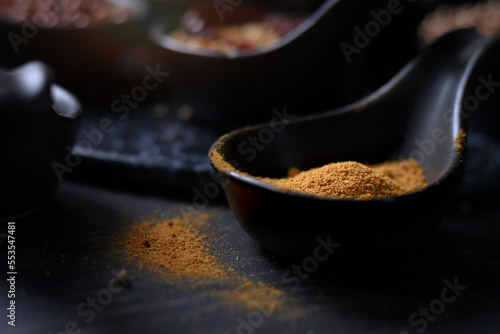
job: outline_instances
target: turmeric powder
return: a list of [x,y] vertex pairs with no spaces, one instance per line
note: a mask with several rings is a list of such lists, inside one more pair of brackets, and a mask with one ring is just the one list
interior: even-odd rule
[[294,191],[317,196],[333,198],[352,198],[363,199],[384,198],[398,196],[424,187],[426,183],[423,170],[414,159],[398,161],[388,161],[374,165],[367,165],[357,162],[351,161],[330,163],[324,166],[297,173],[290,173],[294,176],[283,178],[269,178],[259,177],[258,179],[289,191]]

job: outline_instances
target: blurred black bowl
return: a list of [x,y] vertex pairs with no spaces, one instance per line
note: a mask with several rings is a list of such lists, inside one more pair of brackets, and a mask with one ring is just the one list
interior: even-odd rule
[[[384,27],[361,48],[347,57],[341,47],[342,43],[354,46],[358,27],[362,31],[367,24],[375,20],[373,13],[387,9],[388,1],[349,1],[339,0],[320,3],[311,11],[310,5],[306,8],[310,15],[306,21],[284,37],[274,46],[258,51],[228,55],[202,50],[188,49],[168,35],[181,25],[183,11],[172,12],[154,24],[151,30],[151,38],[164,48],[164,58],[169,69],[172,94],[179,104],[189,104],[193,109],[193,117],[203,122],[207,122],[225,130],[248,124],[269,121],[273,116],[272,110],[286,105],[293,114],[308,114],[347,104],[364,96],[376,89],[405,65],[418,51],[414,41],[416,27],[427,9],[411,1],[401,1],[402,10],[400,14],[392,15],[390,24]],[[285,11],[303,10],[302,2],[294,1],[295,9],[290,4]],[[245,8],[236,6],[231,13]]]
[[59,184],[79,163],[78,159],[71,155],[71,149],[77,135],[82,110],[79,102],[71,93],[55,83],[51,69],[45,64],[38,62],[32,62],[11,70],[0,69],[0,107],[2,120],[0,134],[0,154],[2,161],[0,172],[0,220],[11,219],[29,214],[42,206],[50,197]]
[[111,21],[88,23],[78,28],[75,24],[63,26],[45,24],[44,17],[50,17],[42,11],[38,22],[30,18],[17,22],[4,16],[0,20],[0,35],[5,36],[0,43],[0,65],[6,68],[13,68],[32,60],[43,61],[53,69],[58,83],[70,90],[83,101],[111,101],[141,82],[146,73],[145,67],[157,65],[158,61],[155,57],[153,44],[148,42],[147,34],[148,10],[147,2],[136,0],[114,1],[106,0],[119,8],[124,9],[129,16],[116,22]]

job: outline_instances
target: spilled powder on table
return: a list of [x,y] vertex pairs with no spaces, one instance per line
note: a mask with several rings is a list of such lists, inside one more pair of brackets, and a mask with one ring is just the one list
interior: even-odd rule
[[132,225],[126,230],[122,239],[115,244],[116,253],[132,262],[138,261],[140,265],[145,265],[153,272],[159,276],[175,282],[183,282],[194,288],[203,287],[205,283],[212,287],[214,281],[222,287],[208,290],[212,297],[224,300],[234,308],[275,310],[284,306],[285,292],[269,284],[258,281],[254,281],[242,276],[232,269],[222,263],[223,254],[211,252],[210,245],[215,238],[201,232],[210,215],[199,213],[186,219],[177,218],[171,219],[155,216],[142,220]]
[[206,236],[202,235],[199,230],[192,226],[185,220],[178,218],[174,219],[165,219],[145,221],[131,227],[128,236],[128,242],[124,245],[126,252],[158,272],[166,270],[172,278],[196,277],[205,278],[215,278],[220,277],[223,273],[223,269],[214,256],[207,253],[206,248]]

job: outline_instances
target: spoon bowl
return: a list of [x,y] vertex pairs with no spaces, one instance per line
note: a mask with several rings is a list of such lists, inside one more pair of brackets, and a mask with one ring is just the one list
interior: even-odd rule
[[[479,73],[499,49],[499,42],[470,30],[460,30],[445,36],[430,46],[410,62],[392,79],[371,95],[355,103],[327,112],[248,127],[228,133],[214,143],[209,153],[210,161],[220,180],[229,203],[244,230],[261,245],[276,254],[287,257],[309,257],[318,245],[331,243],[341,244],[344,251],[348,249],[372,252],[376,249],[399,249],[417,245],[436,229],[460,183],[464,170],[466,142],[464,137],[468,115],[464,111],[477,90]],[[364,163],[376,163],[388,160],[399,160],[414,158],[424,169],[427,186],[416,191],[392,198],[368,200],[323,198],[280,189],[248,175],[271,177],[283,177],[292,165],[304,170],[338,161],[356,161]]]
[[[179,103],[191,105],[193,112],[193,118],[225,130],[265,121],[272,115],[272,109],[286,101],[297,106],[302,104],[301,113],[308,113],[325,110],[351,102],[367,94],[359,86],[353,98],[348,77],[360,76],[371,50],[384,38],[376,38],[349,62],[339,46],[342,42],[353,44],[356,27],[364,27],[372,18],[370,11],[386,10],[387,1],[366,2],[360,1],[328,0],[311,9],[309,5],[305,11],[302,6],[289,6],[283,13],[305,12],[307,16],[302,23],[283,36],[274,44],[265,48],[228,54],[202,49],[192,49],[174,38],[169,34],[181,25],[181,13],[160,19],[151,26],[151,38],[163,48],[166,61],[169,67],[171,88]],[[397,60],[386,64],[384,70],[391,72],[397,64]],[[394,36],[396,24],[391,24],[384,33]],[[411,11],[406,14],[393,15],[392,21],[400,19]],[[233,13],[244,11],[243,7],[234,7]],[[409,43],[410,39],[401,39],[401,43]],[[216,10],[209,8],[214,16]]]

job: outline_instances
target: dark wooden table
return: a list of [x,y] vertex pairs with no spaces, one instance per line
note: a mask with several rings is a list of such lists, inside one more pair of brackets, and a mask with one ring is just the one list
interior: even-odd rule
[[[211,246],[214,253],[229,254],[220,257],[223,263],[233,268],[237,275],[275,287],[283,292],[286,306],[258,316],[254,310],[232,308],[227,302],[213,295],[214,284],[206,282],[193,290],[189,282],[175,282],[117,254],[115,241],[119,233],[139,220],[160,213],[173,218],[180,216],[180,207],[193,205],[193,188],[211,182],[206,155],[209,145],[220,134],[188,128],[185,132],[181,123],[171,121],[166,129],[157,118],[149,118],[143,132],[137,132],[138,119],[131,117],[128,122],[116,122],[117,130],[102,143],[70,179],[65,180],[44,208],[28,218],[15,220],[16,272],[15,279],[16,327],[8,326],[9,290],[7,260],[7,221],[0,226],[1,271],[0,276],[0,333],[249,333],[286,333],[309,334],[334,333],[500,333],[500,142],[498,127],[498,113],[495,109],[484,120],[482,130],[470,133],[467,169],[463,184],[435,236],[417,251],[374,259],[362,259],[323,266],[299,284],[292,285],[282,278],[295,264],[274,257],[261,248],[244,233],[222,195],[209,203],[205,209],[210,218],[205,231],[212,238]],[[107,294],[115,272],[125,268],[135,277],[129,286],[111,296],[107,305],[83,316],[81,306]],[[121,135],[133,141],[125,155],[122,148]],[[161,144],[155,139],[158,135],[155,126],[168,133]],[[154,195],[140,190],[145,183],[156,186]],[[83,123],[94,129],[100,116]],[[387,37],[387,46],[400,45]],[[104,151],[106,163],[98,159]],[[151,161],[142,159],[143,150]],[[201,147],[192,143],[203,142]]]
[[[333,333],[500,333],[500,138],[498,134],[499,115],[496,109],[485,109],[471,117],[466,168],[462,186],[434,237],[415,252],[396,253],[383,257],[322,264],[313,274],[297,284],[285,279],[295,264],[276,258],[261,248],[242,230],[222,194],[208,201],[205,210],[210,218],[205,230],[214,253],[228,254],[219,257],[222,263],[231,267],[239,277],[262,282],[283,292],[285,307],[260,315],[255,310],[233,307],[213,293],[215,282],[206,282],[193,289],[191,282],[175,282],[117,254],[116,236],[136,222],[159,213],[172,218],[180,217],[182,208],[199,205],[193,190],[213,181],[206,152],[218,133],[193,127],[171,119],[148,118],[146,111],[130,117],[130,122],[116,122],[117,131],[105,137],[103,143],[63,182],[43,209],[27,218],[16,220],[15,238],[17,275],[15,284],[16,328],[8,325],[9,290],[7,260],[8,223],[0,225],[2,270],[0,274],[0,304],[4,314],[0,323],[0,333],[293,333],[308,334]],[[127,269],[134,277],[131,284],[111,297],[108,304],[92,313],[86,305],[95,298],[109,295],[109,282],[120,269]],[[83,128],[93,129],[102,115],[97,112],[82,123]],[[127,150],[116,151],[115,143],[121,143]],[[230,286],[220,288],[232,292]],[[173,135],[162,137],[165,132]],[[150,159],[142,159],[145,153]]]
[[[0,326],[2,333],[203,333],[399,333],[403,331],[413,333],[478,333],[498,333],[500,329],[500,234],[498,198],[492,195],[476,200],[465,195],[457,197],[433,240],[419,251],[408,256],[396,256],[370,263],[351,263],[340,267],[330,266],[294,286],[283,284],[283,274],[289,270],[292,264],[277,259],[261,249],[242,231],[231,211],[222,201],[215,201],[207,206],[206,211],[210,216],[207,233],[213,236],[224,236],[223,240],[212,243],[213,250],[229,253],[220,260],[232,267],[240,276],[271,285],[283,291],[289,305],[283,309],[277,309],[260,321],[250,319],[252,310],[231,309],[226,302],[210,295],[210,284],[193,289],[184,289],[187,283],[175,282],[151,272],[148,267],[130,263],[115,253],[113,242],[119,232],[139,219],[161,213],[171,217],[180,216],[179,205],[193,205],[191,198],[177,199],[168,195],[161,197],[103,188],[71,181],[64,182],[45,208],[29,218],[16,221],[16,328],[7,325],[6,310],[7,305],[6,266],[2,266],[0,303],[4,313]],[[112,300],[87,323],[90,316],[78,314],[78,306],[109,288],[108,283],[114,276],[113,271],[127,268],[134,278],[129,286],[112,296]],[[2,238],[2,257],[6,263],[6,238]],[[241,319],[259,326],[241,327]],[[4,237],[7,230],[6,223],[1,228]],[[430,309],[426,320],[424,308]]]

